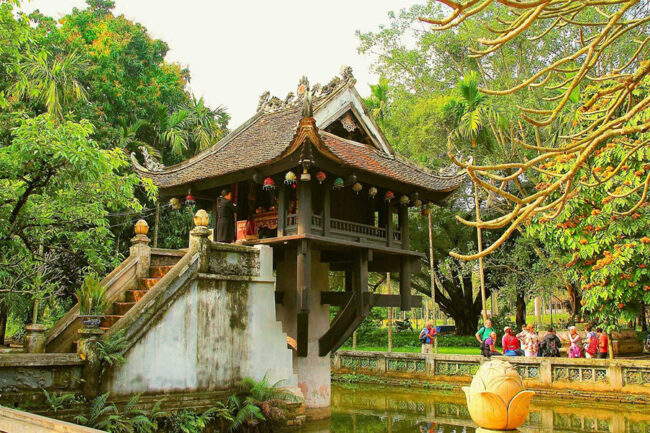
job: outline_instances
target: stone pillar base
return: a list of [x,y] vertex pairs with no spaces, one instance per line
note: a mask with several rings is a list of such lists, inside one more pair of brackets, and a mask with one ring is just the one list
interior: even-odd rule
[[24,340],[24,348],[25,352],[30,353],[45,353],[45,326],[38,324],[30,324],[25,326],[26,334]]

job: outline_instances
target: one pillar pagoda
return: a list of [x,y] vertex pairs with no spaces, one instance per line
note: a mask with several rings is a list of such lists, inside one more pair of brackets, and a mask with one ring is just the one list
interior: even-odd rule
[[[212,147],[177,165],[164,168],[145,155],[145,168],[133,157],[135,168],[140,176],[149,178],[158,186],[161,199],[196,199],[200,208],[208,209],[216,216],[216,201],[222,189],[229,188],[237,205],[237,240],[245,244],[266,244],[273,247],[276,276],[276,314],[283,324],[283,329],[295,343],[294,368],[309,407],[329,407],[329,354],[341,346],[368,314],[372,306],[396,306],[407,310],[420,298],[411,296],[410,275],[419,271],[423,254],[409,247],[408,209],[442,201],[460,186],[464,175],[440,176],[401,158],[391,147],[354,87],[355,82],[350,68],[327,84],[310,86],[305,77],[300,81],[296,96],[292,93],[282,100],[266,92],[261,96],[256,114]],[[369,292],[368,272],[399,273],[400,295],[381,295]],[[330,291],[329,277],[331,270],[344,274],[344,291]],[[330,323],[328,306],[339,306],[338,313]]]

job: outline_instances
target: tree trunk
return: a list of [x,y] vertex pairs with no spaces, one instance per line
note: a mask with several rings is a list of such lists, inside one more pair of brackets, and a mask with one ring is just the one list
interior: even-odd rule
[[522,325],[526,323],[526,307],[525,298],[523,290],[517,290],[516,295],[516,325],[518,329],[521,329]]
[[6,331],[7,321],[7,313],[5,309],[5,308],[0,306],[0,344],[3,345],[5,344]]
[[[392,353],[392,337],[393,317],[393,308],[388,306],[388,347],[387,351]],[[391,277],[390,273],[387,273],[386,281],[387,287],[387,294],[390,295],[392,291],[391,288]]]
[[641,300],[640,309],[639,320],[641,328],[642,331],[647,333],[648,331],[648,326],[646,318],[646,307],[645,303]]
[[571,314],[569,320],[569,324],[573,325],[575,322],[580,320],[581,312],[581,301],[582,297],[579,290],[572,284],[567,284],[566,286],[569,298],[569,301],[571,309]]

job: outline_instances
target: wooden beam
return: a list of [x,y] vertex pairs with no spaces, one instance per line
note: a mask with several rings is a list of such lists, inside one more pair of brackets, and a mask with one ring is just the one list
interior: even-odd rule
[[356,257],[355,256],[356,261],[353,272],[354,278],[353,285],[354,289],[353,291],[357,296],[358,304],[357,302],[358,315],[366,316],[368,313],[370,308],[367,297],[365,295],[368,291],[368,250],[361,250],[357,252]]
[[325,237],[329,237],[331,228],[331,188],[329,182],[325,184],[323,208],[323,234]]
[[298,183],[298,207],[297,216],[298,234],[308,234],[311,232],[312,222],[312,213],[313,215],[312,206],[311,181],[306,181]]
[[387,206],[386,231],[387,235],[386,244],[388,248],[392,247],[393,241],[393,237],[394,229],[392,213],[393,213],[392,207],[389,203]]
[[280,184],[278,187],[278,219],[277,236],[280,237],[284,236],[285,227],[286,219],[287,199],[286,188],[284,184]]
[[401,234],[401,244],[402,248],[408,250],[410,247],[409,223],[408,214],[408,207],[400,205],[399,210],[398,219],[399,217],[399,226]]
[[304,239],[300,242],[297,254],[297,297],[296,301],[297,311],[297,355],[301,357],[306,357],[308,352],[309,319],[311,281],[311,246],[309,240]]
[[[365,296],[370,307],[401,307],[401,295],[389,295],[366,292]],[[348,292],[342,292],[329,291],[325,292],[321,292],[321,305],[342,306],[346,305],[352,295]],[[422,297],[417,295],[411,295],[410,299],[411,305],[418,305],[422,302]]]
[[410,298],[411,283],[410,278],[410,270],[411,268],[409,262],[406,257],[402,257],[400,265],[400,289],[401,303],[400,308],[404,311],[411,309]]

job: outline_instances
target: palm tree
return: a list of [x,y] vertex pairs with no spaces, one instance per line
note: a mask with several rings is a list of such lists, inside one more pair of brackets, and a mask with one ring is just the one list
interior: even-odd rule
[[212,109],[206,107],[203,98],[197,100],[194,96],[188,106],[180,107],[170,114],[164,113],[160,120],[161,125],[159,135],[162,141],[170,145],[173,154],[183,155],[190,151],[198,152],[206,149],[217,142],[223,135],[228,118],[223,107]]
[[48,113],[57,119],[63,119],[63,109],[77,101],[86,99],[86,90],[78,78],[86,67],[86,63],[81,56],[74,52],[62,55],[53,55],[43,50],[37,55],[29,55],[26,61],[20,67],[22,78],[11,88],[15,97],[28,99],[44,105]]
[[385,117],[388,103],[388,94],[389,90],[388,81],[383,75],[379,80],[378,84],[374,85],[370,85],[371,93],[369,98],[364,99],[365,104],[372,110],[373,116],[381,128],[384,128]]
[[[491,121],[499,123],[498,113],[490,106],[488,97],[480,93],[478,88],[479,82],[479,76],[474,70],[464,75],[459,82],[458,89],[460,97],[451,99],[443,108],[443,114],[452,121],[453,129],[450,133],[450,140],[459,141],[471,141],[474,162],[478,159],[477,141],[483,144],[487,151],[491,151],[491,146],[488,130]],[[483,317],[484,322],[487,318],[485,291],[485,283],[483,259],[479,257],[479,273],[481,289]],[[478,184],[474,181],[474,201],[476,212],[476,220],[480,222],[480,211],[478,191]],[[478,252],[482,252],[482,236],[481,229],[477,227],[477,234]]]

